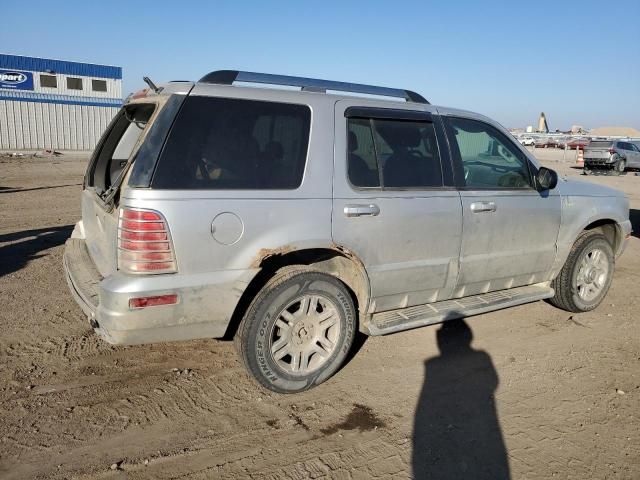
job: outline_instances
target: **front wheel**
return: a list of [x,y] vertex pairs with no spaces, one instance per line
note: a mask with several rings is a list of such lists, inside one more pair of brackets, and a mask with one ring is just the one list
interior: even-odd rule
[[266,284],[253,301],[243,319],[236,335],[236,348],[250,374],[264,387],[280,393],[293,393],[306,390],[325,381],[338,370],[350,350],[356,330],[356,311],[350,295],[343,283],[335,277],[303,267],[292,267],[282,271]]
[[586,231],[578,239],[573,246],[564,266],[551,285],[555,291],[555,296],[549,300],[556,307],[572,312],[585,312],[595,309],[601,302],[609,290],[612,280],[614,268],[614,256],[612,247],[604,235],[595,231]]

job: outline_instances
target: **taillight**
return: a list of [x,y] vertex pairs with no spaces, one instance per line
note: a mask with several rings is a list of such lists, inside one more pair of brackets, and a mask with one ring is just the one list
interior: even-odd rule
[[617,151],[613,148],[611,148],[607,151],[611,154],[617,153],[615,152]]
[[118,269],[128,273],[173,273],[177,271],[175,256],[168,226],[164,217],[158,212],[150,210],[123,208],[120,212],[118,231]]

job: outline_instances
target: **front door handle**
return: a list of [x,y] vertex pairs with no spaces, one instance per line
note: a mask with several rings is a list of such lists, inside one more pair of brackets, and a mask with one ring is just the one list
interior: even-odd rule
[[368,216],[376,216],[380,213],[380,209],[377,205],[373,204],[366,205],[356,204],[353,204],[344,206],[344,212],[345,216],[349,217]]
[[495,212],[497,208],[495,202],[490,202],[485,201],[481,202],[475,202],[470,205],[471,210],[473,213],[490,212]]

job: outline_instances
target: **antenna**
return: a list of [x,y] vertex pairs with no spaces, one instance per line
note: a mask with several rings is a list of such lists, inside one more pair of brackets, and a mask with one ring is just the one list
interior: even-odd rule
[[143,80],[144,82],[149,85],[149,86],[156,94],[161,92],[163,88],[161,87],[157,87],[155,84],[149,77],[145,76],[144,75]]

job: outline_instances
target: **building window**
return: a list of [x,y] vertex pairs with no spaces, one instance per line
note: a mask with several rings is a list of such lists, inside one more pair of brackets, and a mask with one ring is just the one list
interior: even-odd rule
[[41,87],[52,88],[57,88],[57,77],[54,75],[47,75],[41,74],[40,77],[40,85]]
[[82,80],[81,78],[67,77],[67,89],[74,90],[81,90],[83,89]]
[[107,82],[104,80],[100,80],[92,79],[92,90],[96,92],[107,92]]

